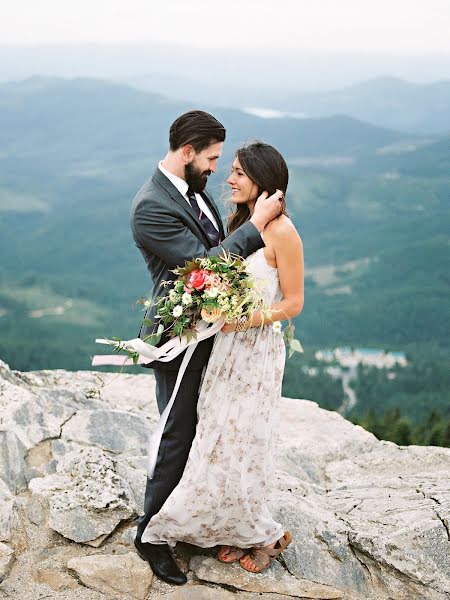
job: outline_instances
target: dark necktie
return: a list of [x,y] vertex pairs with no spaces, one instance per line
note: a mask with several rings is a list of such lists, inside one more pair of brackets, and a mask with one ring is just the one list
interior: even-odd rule
[[212,246],[217,246],[220,242],[220,233],[215,227],[212,222],[200,208],[197,201],[195,196],[195,192],[189,187],[187,194],[191,206],[198,217],[211,242]]

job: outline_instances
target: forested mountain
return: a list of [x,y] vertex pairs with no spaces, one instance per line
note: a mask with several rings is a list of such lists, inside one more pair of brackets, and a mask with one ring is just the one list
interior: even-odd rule
[[[19,369],[56,368],[89,369],[91,355],[100,351],[92,341],[99,336],[135,337],[142,315],[135,300],[148,293],[151,284],[140,254],[134,246],[129,229],[129,210],[132,198],[166,151],[167,128],[174,118],[191,105],[104,81],[33,78],[27,81],[0,85],[0,357]],[[303,239],[305,249],[306,297],[304,312],[296,319],[297,333],[311,357],[315,348],[341,345],[370,346],[402,350],[418,358],[427,355],[442,365],[449,348],[444,323],[448,322],[448,248],[450,177],[450,137],[423,137],[375,127],[346,116],[311,119],[260,119],[236,110],[206,107],[225,123],[228,133],[219,173],[211,177],[212,188],[226,214],[226,175],[235,149],[244,141],[258,138],[278,146],[290,165],[290,182],[287,197],[289,211]],[[286,372],[292,385],[305,358],[296,356]]]
[[[165,151],[168,123],[189,106],[127,87],[95,80],[34,79],[0,86],[0,160],[1,296],[3,343],[6,325],[10,342],[16,338],[22,328],[48,331],[50,338],[46,353],[51,353],[51,328],[73,327],[75,337],[79,322],[99,323],[108,335],[115,332],[114,322],[123,323],[118,334],[131,335],[140,315],[131,315],[128,306],[149,289],[149,280],[129,234],[128,213],[131,199]],[[356,343],[401,344],[434,339],[446,345],[439,317],[443,310],[445,233],[448,225],[448,137],[421,144],[421,139],[378,128],[344,117],[308,120],[262,120],[237,111],[212,109],[229,129],[220,172],[212,178],[217,197],[225,195],[223,181],[234,150],[244,140],[259,138],[276,145],[287,157],[292,174],[288,195],[289,210],[305,242],[309,297],[300,320],[306,343]],[[1,349],[6,358],[13,352],[20,368],[51,366],[87,366],[89,358],[67,351],[68,362],[57,353],[51,361],[28,358],[13,350],[14,342]],[[26,311],[40,308],[43,301],[55,305],[71,297],[75,304],[61,316],[29,318]],[[94,329],[78,333],[84,347],[94,349],[87,341],[100,333]],[[351,158],[349,163],[328,162],[322,157]],[[34,340],[26,340],[28,357],[33,356]],[[325,265],[331,265],[331,275],[321,276]]]

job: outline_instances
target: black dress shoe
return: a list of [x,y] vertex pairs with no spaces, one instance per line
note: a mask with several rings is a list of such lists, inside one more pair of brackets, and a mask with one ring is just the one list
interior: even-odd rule
[[167,544],[155,544],[145,543],[135,540],[134,543],[138,553],[142,558],[148,562],[154,574],[164,581],[176,585],[181,585],[187,583],[187,577],[178,567]]

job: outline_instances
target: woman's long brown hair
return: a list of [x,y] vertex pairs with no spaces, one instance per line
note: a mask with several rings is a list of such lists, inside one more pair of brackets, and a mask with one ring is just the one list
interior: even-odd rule
[[[288,168],[284,159],[280,153],[271,145],[260,142],[255,142],[237,150],[235,156],[238,160],[244,172],[258,187],[258,197],[263,191],[267,191],[271,195],[278,189],[286,193],[289,177]],[[246,203],[237,205],[235,211],[229,215],[227,225],[229,234],[251,218],[250,211]],[[286,208],[285,196],[282,201],[282,214],[288,215]]]

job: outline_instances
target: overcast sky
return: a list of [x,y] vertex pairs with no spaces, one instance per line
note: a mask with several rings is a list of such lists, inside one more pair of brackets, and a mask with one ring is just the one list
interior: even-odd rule
[[419,55],[450,54],[450,0],[167,0],[8,0],[2,3],[0,25],[0,43],[74,42],[85,41],[104,43],[155,41],[173,42],[204,47],[253,47],[302,48],[320,51],[352,51]]

